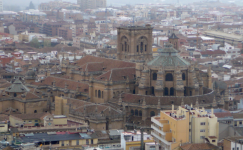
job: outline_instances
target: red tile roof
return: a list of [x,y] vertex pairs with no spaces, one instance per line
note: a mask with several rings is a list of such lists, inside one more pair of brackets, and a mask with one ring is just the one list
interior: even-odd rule
[[99,68],[98,71],[102,66],[102,70],[104,71],[108,71],[112,69],[119,68],[135,67],[136,64],[131,62],[129,62],[118,60],[111,59],[99,57],[91,56],[92,55],[88,55],[82,58],[83,59],[78,60],[75,62],[78,66],[83,67],[83,65],[88,64],[86,63],[90,63],[99,62],[101,66],[97,66],[94,65],[93,67],[92,63],[89,69],[88,67],[88,71],[95,70],[97,70],[96,68],[94,69],[92,68],[95,67]]
[[67,89],[74,91],[76,91],[77,87],[79,87],[79,92],[89,93],[89,85],[86,83],[76,81],[68,79],[61,78],[57,77],[49,76],[48,77],[44,79],[41,83],[35,84],[41,86],[47,85],[49,86],[53,86],[53,82],[55,81],[55,86],[59,88],[65,88],[65,84],[68,84]]
[[96,80],[100,80],[104,81],[108,80],[108,81],[112,80],[113,81],[126,81],[127,77],[128,77],[129,80],[131,80],[135,79],[136,72],[135,68],[119,68],[117,69],[113,69],[109,71],[108,72],[101,75],[95,78]]

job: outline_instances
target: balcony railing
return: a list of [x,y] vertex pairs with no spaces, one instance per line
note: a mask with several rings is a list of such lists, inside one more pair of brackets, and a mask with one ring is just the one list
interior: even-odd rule
[[159,133],[163,135],[164,137],[165,135],[165,133],[161,130],[152,124],[151,127],[152,128],[158,132]]

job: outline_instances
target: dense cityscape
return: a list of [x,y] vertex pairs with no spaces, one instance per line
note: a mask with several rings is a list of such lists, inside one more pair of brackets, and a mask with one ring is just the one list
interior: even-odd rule
[[0,150],[7,150],[162,150],[243,150],[243,2],[239,1],[213,0],[201,0],[185,3],[180,0],[170,2],[163,0],[127,4],[121,1],[119,6],[105,0],[77,0],[73,2],[62,0],[38,1],[38,5],[34,2],[28,0],[24,8],[6,1],[0,0]]

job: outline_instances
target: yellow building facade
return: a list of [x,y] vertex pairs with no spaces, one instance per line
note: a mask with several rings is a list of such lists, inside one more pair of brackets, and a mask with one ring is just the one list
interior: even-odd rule
[[216,145],[218,140],[218,134],[219,126],[217,121],[217,117],[213,114],[213,110],[209,115],[204,109],[197,109],[190,106],[186,105],[182,107],[180,106],[174,111],[174,105],[172,105],[172,110],[165,111],[161,111],[159,116],[155,116],[151,118],[152,123],[150,127],[154,129],[151,134],[152,134],[156,142],[158,142],[162,148],[166,150],[170,150],[179,149],[179,146],[184,143],[202,143],[206,140],[212,144]]

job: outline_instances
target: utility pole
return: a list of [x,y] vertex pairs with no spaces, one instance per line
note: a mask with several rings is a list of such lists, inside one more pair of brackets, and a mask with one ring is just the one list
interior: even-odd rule
[[145,129],[147,129],[151,130],[153,128],[147,127],[142,127],[141,129],[140,127],[141,137],[141,148],[139,149],[144,150],[144,144],[143,133]]

